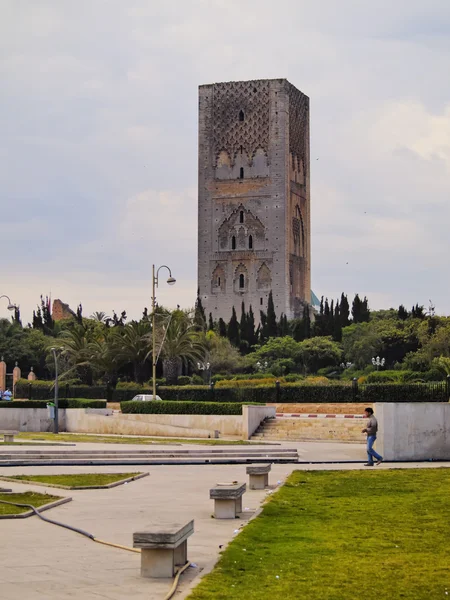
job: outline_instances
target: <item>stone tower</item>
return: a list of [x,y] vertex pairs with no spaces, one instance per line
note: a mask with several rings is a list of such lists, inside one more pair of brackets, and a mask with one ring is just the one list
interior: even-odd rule
[[309,98],[284,79],[274,79],[210,84],[199,87],[199,191],[198,214],[198,282],[199,294],[207,316],[211,312],[214,319],[222,318],[228,322],[234,305],[239,320],[243,300],[248,311],[250,304],[258,321],[260,310],[267,311],[268,296],[272,289],[277,318],[283,313],[289,318],[302,316],[304,303],[310,304],[310,162],[309,139]]

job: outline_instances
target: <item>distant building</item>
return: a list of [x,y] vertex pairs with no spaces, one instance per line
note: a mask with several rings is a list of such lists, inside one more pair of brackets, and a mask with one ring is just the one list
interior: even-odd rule
[[69,318],[76,317],[76,314],[70,309],[69,305],[64,303],[58,299],[54,299],[52,306],[52,318],[54,321],[58,321]]
[[230,320],[233,305],[239,313],[242,300],[248,309],[251,304],[257,318],[260,310],[266,311],[269,293],[272,289],[275,308],[278,318],[283,313],[289,318],[302,317],[304,304],[311,304],[310,195],[309,98],[284,79],[221,83],[199,86],[199,190],[198,213],[198,282],[199,294],[207,315],[211,312],[214,319]]

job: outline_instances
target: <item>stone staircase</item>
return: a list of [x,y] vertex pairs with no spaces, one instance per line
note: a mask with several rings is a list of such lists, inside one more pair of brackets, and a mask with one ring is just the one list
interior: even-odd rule
[[277,446],[234,446],[186,449],[182,445],[178,448],[163,449],[89,450],[76,450],[72,449],[62,450],[39,449],[27,450],[14,450],[10,447],[6,450],[0,450],[0,466],[31,466],[48,465],[52,466],[63,465],[148,465],[193,464],[268,463],[289,463],[298,462],[299,457],[296,449],[284,448]]
[[336,416],[316,415],[299,415],[295,417],[290,417],[286,416],[273,418],[263,422],[252,437],[253,441],[289,441],[293,442],[314,441],[339,441],[363,443],[363,436],[361,432],[364,426],[364,420],[352,416],[347,418],[343,415]]

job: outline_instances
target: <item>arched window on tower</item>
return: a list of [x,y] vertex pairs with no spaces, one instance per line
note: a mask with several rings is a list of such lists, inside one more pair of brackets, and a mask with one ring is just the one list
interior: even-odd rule
[[236,248],[236,237],[234,236],[232,236],[232,250],[235,250]]
[[240,211],[240,223],[243,223],[244,221],[244,212],[242,211]]
[[239,116],[239,121],[243,122],[244,120],[244,112],[241,110],[240,109]]
[[240,169],[240,179],[243,179],[244,177],[244,169],[242,166]]
[[253,249],[253,238],[251,234],[249,237],[248,246],[249,244],[249,249]]
[[241,273],[239,276],[239,287],[240,289],[244,289],[245,287],[245,278],[244,274]]

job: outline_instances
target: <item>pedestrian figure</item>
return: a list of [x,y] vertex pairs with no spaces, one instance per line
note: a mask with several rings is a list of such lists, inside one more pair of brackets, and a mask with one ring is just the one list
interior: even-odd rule
[[367,434],[367,449],[368,461],[364,466],[374,466],[374,459],[376,459],[376,464],[379,465],[383,461],[383,457],[378,454],[373,448],[373,446],[376,440],[378,428],[378,423],[376,418],[373,413],[373,409],[369,407],[370,408],[366,408],[364,413],[366,418],[368,418],[366,428],[361,431]]
[[12,394],[10,390],[9,389],[5,389],[7,390],[3,393],[3,399],[6,401],[10,401],[12,397]]

